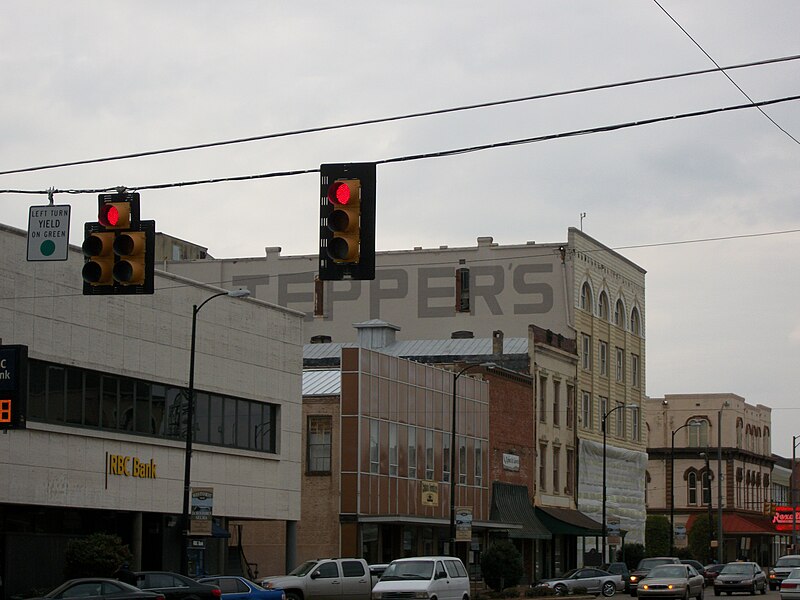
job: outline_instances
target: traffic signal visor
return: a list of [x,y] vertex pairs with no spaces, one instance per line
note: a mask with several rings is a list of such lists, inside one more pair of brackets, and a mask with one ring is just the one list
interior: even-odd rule
[[328,246],[328,253],[333,262],[344,263],[358,263],[360,255],[360,226],[361,204],[361,183],[359,179],[338,179],[331,184],[328,191],[328,200],[332,206],[332,210],[328,217],[328,227],[333,233],[333,237]]
[[82,275],[84,281],[94,286],[104,286],[113,285],[113,278],[114,256],[113,247],[115,234],[111,232],[96,232],[87,236],[82,245],[83,254],[89,259],[83,266]]
[[131,202],[106,202],[99,208],[98,220],[101,225],[108,229],[126,229],[130,227],[131,219]]
[[146,254],[146,233],[142,231],[129,231],[117,235],[113,243],[113,252],[120,258],[113,264],[113,279],[123,285],[140,285],[144,283],[146,270],[145,264]]

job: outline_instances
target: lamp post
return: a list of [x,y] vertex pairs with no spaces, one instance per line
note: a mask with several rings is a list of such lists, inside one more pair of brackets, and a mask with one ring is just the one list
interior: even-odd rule
[[192,447],[193,441],[194,397],[194,381],[197,315],[201,308],[212,299],[224,296],[228,296],[236,298],[242,298],[250,295],[250,291],[246,289],[219,292],[209,297],[199,305],[193,305],[190,356],[189,379],[187,398],[186,420],[187,426],[186,433],[185,452],[184,487],[182,514],[182,540],[183,546],[181,554],[181,566],[180,573],[188,575],[188,566],[189,558],[188,554],[191,470]]
[[701,422],[696,420],[691,420],[671,432],[670,470],[670,522],[671,532],[670,536],[671,548],[675,548],[674,519],[674,461],[675,439],[676,434],[682,429],[686,427],[697,427],[701,425]]
[[459,371],[454,373],[453,379],[452,400],[452,420],[450,450],[450,470],[451,474],[450,491],[450,508],[449,541],[450,545],[449,552],[451,556],[456,556],[455,549],[456,532],[455,517],[455,491],[458,472],[455,465],[456,457],[456,434],[457,412],[457,381],[459,377],[470,369],[479,367],[492,368],[496,366],[495,363],[488,362],[467,365]]
[[730,406],[729,401],[725,400],[718,411],[717,428],[718,439],[717,458],[718,463],[717,478],[718,499],[717,516],[717,562],[721,564],[723,561],[723,511],[722,478],[723,480],[722,465],[722,410]]
[[797,544],[796,535],[797,537],[797,518],[796,509],[795,486],[796,447],[800,441],[800,436],[793,434],[792,439],[793,447],[791,464],[790,485],[790,498],[792,510],[792,552],[795,553]]
[[606,485],[607,441],[607,418],[617,410],[634,407],[621,404],[604,413],[601,420],[601,427],[603,435],[603,450],[602,473],[602,561],[606,563],[606,546],[607,530],[606,519],[607,497]]
[[709,456],[708,452],[701,452],[700,455],[704,460],[705,464],[705,480],[703,487],[703,494],[705,495],[706,486],[705,482],[707,482],[708,496],[707,506],[708,510],[708,516],[709,538],[708,542],[709,553],[713,553],[711,549],[711,540],[714,540],[713,533],[712,505],[711,476],[709,461]]

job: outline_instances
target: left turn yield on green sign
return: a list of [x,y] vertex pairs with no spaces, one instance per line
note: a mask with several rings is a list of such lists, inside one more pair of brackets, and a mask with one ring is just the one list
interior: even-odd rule
[[69,229],[71,205],[44,205],[42,206],[30,206],[29,213],[27,261],[48,261],[67,260],[69,241]]

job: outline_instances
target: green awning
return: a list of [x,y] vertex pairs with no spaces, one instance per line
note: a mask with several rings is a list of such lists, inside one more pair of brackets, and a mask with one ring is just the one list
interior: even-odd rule
[[602,536],[602,527],[600,523],[592,519],[579,511],[573,509],[554,507],[542,507],[536,506],[535,513],[538,518],[553,535],[571,535],[585,537]]
[[490,516],[490,520],[508,523],[514,523],[522,525],[521,529],[510,530],[508,535],[512,538],[535,539],[551,539],[552,535],[537,517],[534,508],[529,499],[527,486],[517,485],[500,482],[493,482],[492,491],[492,502]]

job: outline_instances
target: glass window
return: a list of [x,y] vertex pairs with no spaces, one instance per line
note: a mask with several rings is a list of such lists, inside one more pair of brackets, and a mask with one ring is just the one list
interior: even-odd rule
[[408,479],[417,479],[417,451],[416,428],[412,426],[408,426]]
[[566,425],[568,429],[572,429],[574,421],[575,399],[575,386],[567,384],[567,395],[566,402],[567,400],[566,413]]
[[697,505],[697,477],[694,472],[690,472],[687,477],[688,493],[688,505]]
[[380,470],[379,451],[379,422],[374,419],[370,419],[369,424],[370,445],[369,449],[370,465],[370,473],[378,474]]
[[539,401],[538,405],[539,415],[539,421],[545,424],[546,420],[547,386],[548,377],[539,376]]
[[451,465],[451,437],[449,433],[444,433],[443,438],[442,459],[443,463],[442,468],[442,482],[450,482],[451,472],[450,463]]
[[639,408],[639,407],[630,407],[631,421],[631,439],[638,441],[640,438]]
[[599,302],[598,309],[600,319],[608,320],[609,316],[609,304],[608,297],[605,291],[601,291],[599,298]]
[[319,574],[319,578],[335,578],[339,577],[339,571],[336,562],[323,562],[317,566],[316,570]]
[[81,425],[83,421],[83,373],[80,369],[74,368],[68,368],[66,371],[67,379],[65,423]]
[[583,334],[582,337],[582,368],[585,370],[590,371],[591,369],[592,358],[591,353],[591,337],[587,335]]
[[582,405],[581,409],[582,425],[583,429],[588,429],[592,428],[593,424],[592,404],[591,395],[589,392],[584,391],[582,394]]
[[541,443],[539,453],[539,484],[542,491],[546,491],[547,487],[547,443]]
[[622,300],[619,298],[615,304],[614,319],[614,324],[618,326],[622,326],[624,322],[625,309]]
[[618,403],[615,409],[616,415],[616,423],[615,432],[618,437],[624,437],[625,431],[624,421],[625,413],[624,403]]
[[640,335],[641,331],[640,326],[640,318],[638,308],[634,307],[631,312],[630,327],[631,332],[636,335]]
[[586,311],[592,312],[592,301],[593,303],[591,287],[588,282],[584,282],[584,283],[581,289],[580,308]]
[[623,348],[616,347],[616,381],[620,383],[624,382],[624,373],[625,353]]
[[246,402],[249,406],[250,418],[250,429],[251,435],[248,447],[255,450],[263,449],[264,438],[268,438],[270,423],[264,418],[263,411],[263,404],[255,402]]
[[398,476],[398,466],[399,458],[397,433],[397,423],[391,422],[389,424],[389,476]]
[[65,418],[65,395],[66,373],[63,367],[50,366],[47,372],[47,416],[48,420],[58,422],[64,422]]
[[220,445],[223,444],[224,420],[224,401],[222,397],[214,395],[209,396],[209,411],[210,415],[209,424],[209,443]]
[[365,571],[362,563],[359,561],[346,560],[341,562],[343,577],[359,577],[365,575]]
[[195,394],[194,419],[194,427],[193,431],[194,441],[198,443],[207,443],[209,438],[208,430],[209,416],[209,397],[207,393],[197,392]]
[[458,450],[459,454],[459,483],[464,486],[467,482],[467,461],[466,438],[459,435],[458,440],[459,446]]
[[553,426],[559,426],[560,422],[560,403],[561,385],[561,381],[554,380],[553,393]]
[[560,489],[560,448],[554,446],[552,455],[553,469],[553,486],[552,491],[557,494],[559,493]]
[[329,473],[331,470],[331,438],[332,418],[329,416],[309,416],[308,420],[307,453],[307,468],[309,472],[320,472]]
[[119,381],[116,377],[102,376],[102,412],[101,427],[108,429],[117,429],[118,425],[117,417],[118,413],[118,385]]
[[483,483],[482,481],[483,467],[483,463],[482,442],[476,441],[475,449],[474,466],[474,485],[477,487],[481,487]]
[[138,380],[135,384],[136,395],[135,398],[135,430],[140,433],[150,433],[152,428],[151,424],[150,405],[150,384]]
[[565,484],[566,492],[571,494],[573,492],[574,470],[574,450],[570,448],[567,448],[566,453],[566,479]]
[[608,344],[604,341],[599,341],[599,350],[600,372],[601,376],[608,376]]
[[100,400],[101,396],[100,383],[100,376],[97,372],[91,371],[86,371],[84,381],[85,386],[84,391],[84,424],[93,427],[100,427]]
[[632,387],[639,387],[639,356],[635,354],[631,354],[631,363]]
[[[151,389],[152,398],[151,399],[151,413],[152,417],[150,433],[154,434],[163,435],[165,432],[166,392],[165,386],[160,385],[153,385]],[[87,390],[88,388],[88,379],[87,381]]]
[[236,446],[236,432],[237,412],[236,400],[232,398],[225,398],[224,402],[223,419],[223,434],[224,444],[227,446]]
[[236,427],[236,446],[240,448],[247,448],[250,438],[250,420],[249,407],[247,402],[243,400],[237,400]]
[[28,402],[28,408],[29,418],[36,418],[44,420],[47,418],[47,371],[42,363],[35,361],[29,361]]
[[135,423],[134,416],[134,381],[126,378],[119,379],[119,407],[118,411],[119,419],[118,427],[125,431],[133,431]]
[[425,464],[426,462],[425,477],[428,480],[434,480],[434,456],[433,435],[433,431],[428,428],[425,432]]

